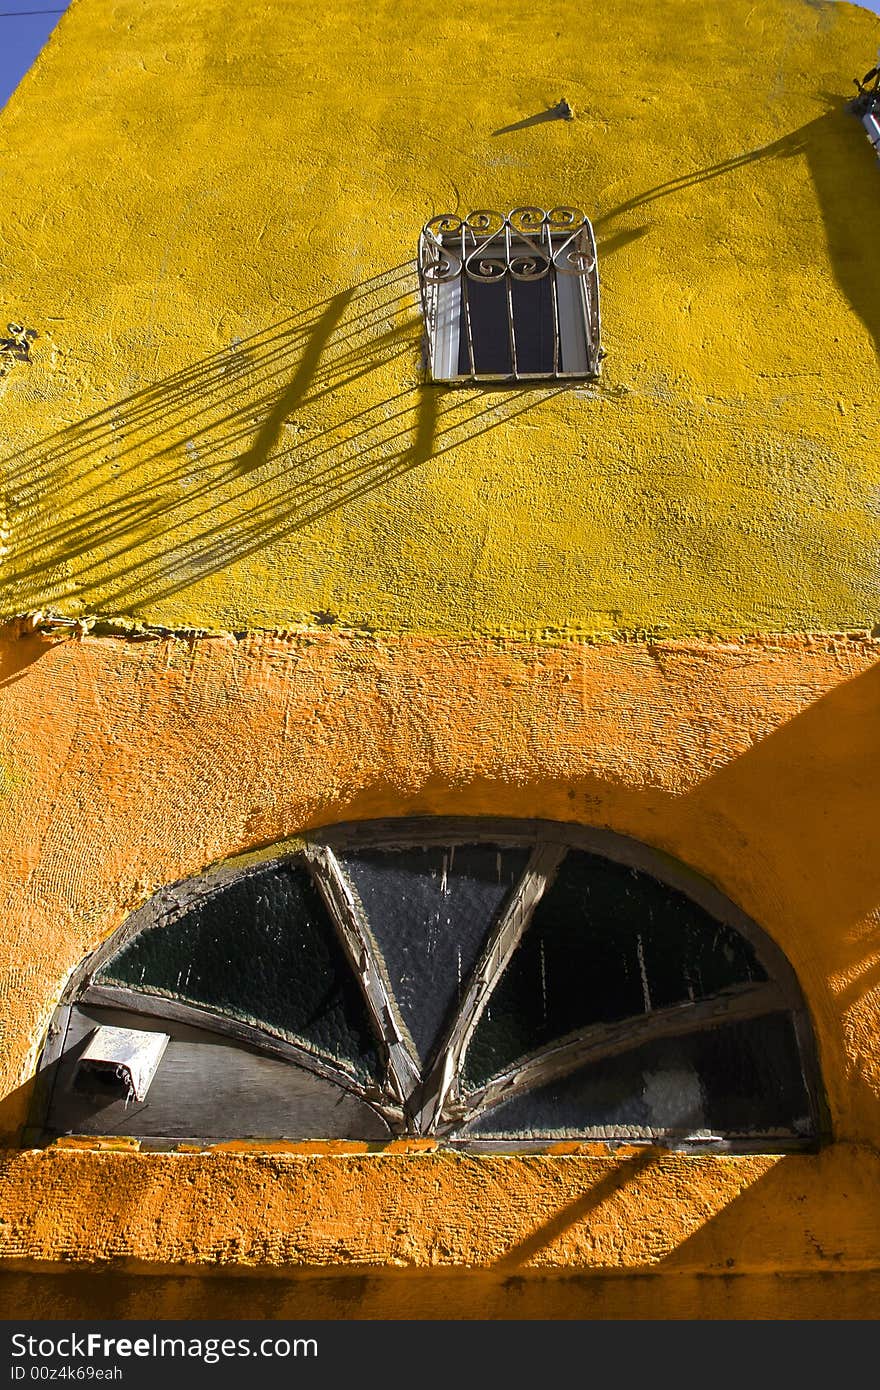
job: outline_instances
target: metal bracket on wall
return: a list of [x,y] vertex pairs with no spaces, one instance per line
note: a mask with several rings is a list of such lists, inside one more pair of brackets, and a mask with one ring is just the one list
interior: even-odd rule
[[848,109],[861,120],[873,149],[880,159],[880,64],[868,72],[861,81],[854,79],[859,94],[850,104]]

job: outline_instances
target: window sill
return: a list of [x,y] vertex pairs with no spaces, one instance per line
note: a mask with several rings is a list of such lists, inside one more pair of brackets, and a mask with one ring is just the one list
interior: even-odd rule
[[554,1273],[727,1272],[734,1261],[738,1273],[880,1270],[880,1227],[875,1216],[880,1154],[866,1146],[838,1143],[814,1154],[693,1155],[634,1145],[611,1154],[563,1153],[480,1155],[439,1152],[289,1152],[277,1144],[265,1150],[159,1153],[100,1149],[56,1145],[44,1150],[6,1152],[0,1159],[0,1264],[90,1265],[111,1260],[195,1273],[223,1266],[232,1272],[295,1273],[329,1269],[496,1270]]

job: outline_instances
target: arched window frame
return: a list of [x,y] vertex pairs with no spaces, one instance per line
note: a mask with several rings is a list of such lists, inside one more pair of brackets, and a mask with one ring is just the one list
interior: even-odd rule
[[[669,1147],[741,1151],[811,1147],[829,1131],[813,1032],[802,992],[786,955],[757,924],[700,874],[665,853],[613,832],[558,822],[507,819],[417,817],[342,824],[314,831],[289,846],[274,845],[212,869],[200,877],[161,889],[74,971],[52,1023],[40,1064],[41,1078],[28,1139],[45,1138],[51,1092],[47,1077],[61,1058],[71,1010],[78,1005],[122,1011],[208,1031],[310,1071],[368,1102],[395,1133],[427,1134],[460,1149],[545,1148],[549,1140],[496,1141],[454,1136],[463,1123],[500,1102],[570,1073],[574,1067],[612,1057],[657,1039],[684,1036],[713,1024],[749,1020],[777,1010],[788,1012],[794,1026],[813,1127],[810,1137],[749,1144],[747,1140],[671,1143]],[[460,1068],[470,1037],[545,891],[569,850],[582,850],[645,874],[679,892],[749,941],[768,978],[700,1000],[617,1022],[593,1025],[526,1056],[465,1096],[460,1084]],[[238,1020],[186,1002],[95,981],[103,965],[145,929],[156,928],[249,873],[292,859],[306,863],[362,990],[370,1018],[385,1052],[386,1076],[380,1090],[303,1047]],[[527,866],[493,927],[463,999],[427,1072],[423,1073],[407,1042],[366,921],[338,858],[348,851],[481,844],[531,848]]]

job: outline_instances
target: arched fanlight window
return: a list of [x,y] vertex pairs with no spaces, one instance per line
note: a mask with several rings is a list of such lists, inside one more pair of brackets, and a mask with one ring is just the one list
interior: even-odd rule
[[711,885],[660,855],[621,837],[555,823],[425,820],[358,824],[314,835],[299,852],[220,870],[161,891],[77,971],[53,1026],[41,1066],[39,1133],[124,1134],[159,1143],[238,1137],[383,1141],[400,1134],[433,1135],[444,1143],[481,1147],[577,1138],[693,1146],[782,1147],[815,1141],[818,1133],[818,1080],[808,1019],[794,975],[778,948]]

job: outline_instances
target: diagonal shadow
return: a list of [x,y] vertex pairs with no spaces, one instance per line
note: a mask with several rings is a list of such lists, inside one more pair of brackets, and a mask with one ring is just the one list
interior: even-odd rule
[[662,1259],[662,1272],[777,1273],[781,1270],[818,1270],[826,1275],[846,1268],[875,1267],[880,1240],[880,1209],[875,1196],[880,1167],[876,1151],[839,1144],[818,1155],[781,1155],[744,1186],[737,1196],[705,1214],[703,1220]]
[[[123,609],[145,595],[156,602],[294,533],[312,522],[533,407],[548,391],[427,391],[412,385],[389,397],[378,386],[373,404],[346,410],[346,389],[395,364],[414,363],[420,331],[413,267],[402,264],[321,302],[108,407],[7,460],[11,546],[9,609],[30,610],[70,599]],[[880,357],[880,278],[873,274],[871,228],[877,218],[874,159],[857,123],[838,107],[767,145],[642,191],[596,220],[603,259],[648,230],[618,225],[633,211],[761,159],[805,157],[816,189],[837,284],[867,329]],[[74,501],[59,515],[55,500],[64,490]],[[558,108],[526,120],[559,119]]]
[[[880,277],[876,272],[876,228],[880,198],[876,176],[876,161],[860,124],[847,112],[844,98],[825,96],[830,107],[823,114],[773,142],[662,183],[632,196],[594,221],[597,232],[633,212],[682,191],[728,175],[757,161],[802,157],[807,163],[819,204],[832,268],[838,288],[868,331],[875,353],[880,361]],[[798,246],[791,244],[791,263],[798,264]],[[804,274],[810,274],[811,266],[804,265]]]
[[493,131],[492,136],[497,137],[549,122],[561,120],[573,120],[573,114],[567,101],[563,98],[556,106],[504,126]]
[[536,1231],[509,1249],[494,1267],[500,1270],[513,1270],[528,1264],[540,1251],[544,1250],[573,1226],[587,1218],[657,1161],[658,1151],[647,1146],[643,1151],[628,1158],[616,1166],[578,1198],[558,1212]]
[[350,290],[333,297],[316,322],[314,330],[308,338],[299,364],[292,379],[269,410],[252,443],[239,459],[239,471],[246,474],[266,461],[280,441],[284,423],[302,401],[314,376],[318,370],[322,353],[352,298]]
[[[821,1029],[823,1074],[852,1112],[845,1125],[876,1112],[876,1082],[867,1071],[860,1077],[846,1048],[841,1016],[877,988],[880,976],[880,821],[875,813],[880,772],[880,658],[857,674],[847,676],[684,792],[657,794],[638,787],[626,793],[631,808],[648,805],[655,820],[660,806],[667,837],[676,845],[711,836],[728,857],[715,855],[723,886],[735,896],[744,846],[749,857],[746,874],[770,885],[773,903],[782,898],[784,917],[794,926],[794,939],[782,940],[777,923],[762,922],[793,963],[815,1013],[827,1015]],[[663,1269],[724,1272],[746,1268],[839,1268],[843,1262],[875,1257],[880,1239],[875,1174],[865,1167],[867,1150],[838,1143],[813,1154],[765,1155],[758,1164],[742,1164],[741,1177],[727,1191],[704,1186],[701,1221],[668,1232],[676,1244],[662,1259]],[[527,1264],[580,1222],[588,1229],[597,1211],[669,1154],[655,1148],[619,1164],[505,1254],[497,1267],[513,1269]],[[627,1241],[637,1237],[642,1217],[649,1234],[657,1219],[648,1200],[627,1210]],[[745,902],[759,921],[763,914]]]
[[880,923],[872,933],[856,935],[880,906],[880,820],[877,816],[877,787],[880,776],[880,658],[859,674],[847,677],[690,790],[670,807],[672,819],[688,837],[688,825],[718,826],[718,843],[728,847],[730,882],[736,882],[740,865],[740,840],[732,827],[748,826],[752,857],[757,854],[771,867],[776,883],[775,897],[784,897],[788,918],[813,924],[818,937],[833,945],[834,970],[857,975],[849,994],[857,994],[876,977],[880,938]]
[[[76,595],[81,601],[123,609],[145,593],[155,602],[295,533],[312,522],[529,409],[555,391],[427,390],[413,383],[389,397],[380,386],[350,396],[346,389],[371,375],[416,359],[422,322],[415,310],[415,275],[411,266],[400,266],[335,296],[39,442],[19,457],[6,461],[14,533],[12,593],[19,609],[39,608]],[[72,498],[69,510],[59,515],[51,504],[60,490]]]
[[[498,1272],[520,1270],[582,1222],[587,1234],[598,1210],[654,1167],[653,1183],[621,1213],[620,1230],[629,1248],[641,1249],[643,1256],[666,1243],[667,1251],[645,1266],[659,1273],[718,1275],[820,1271],[824,1273],[874,1266],[880,1239],[876,1186],[879,1173],[877,1155],[841,1144],[818,1155],[765,1155],[723,1175],[711,1172],[719,1157],[711,1156],[702,1172],[699,1162],[686,1174],[676,1170],[676,1155],[650,1147],[637,1156],[620,1161],[609,1155],[606,1175],[503,1256],[494,1266]],[[675,1195],[674,1207],[658,1206],[672,1185]],[[696,1224],[692,1217],[697,1203],[700,1216]]]

